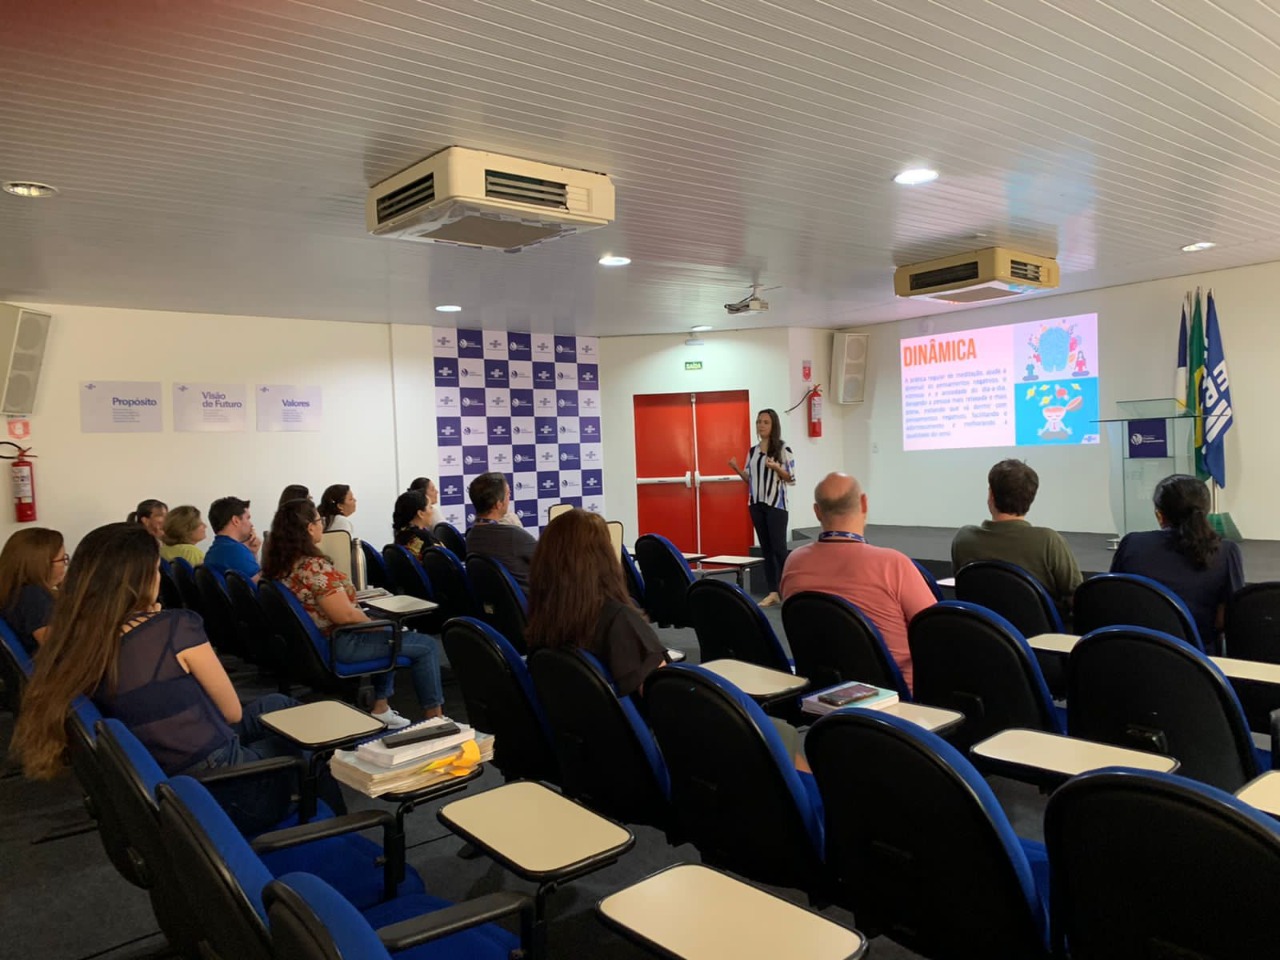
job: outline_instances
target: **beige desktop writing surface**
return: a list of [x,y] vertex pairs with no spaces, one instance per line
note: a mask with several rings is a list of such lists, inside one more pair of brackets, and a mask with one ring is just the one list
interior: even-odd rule
[[1168,773],[1177,769],[1179,763],[1175,758],[1041,731],[1015,728],[1003,731],[973,746],[970,752],[980,757],[1047,770],[1071,776],[1108,766],[1123,766]]
[[607,525],[613,550],[620,560],[622,555],[623,547],[623,524],[619,521],[608,521]]
[[804,678],[780,671],[733,659],[720,659],[705,663],[701,666],[734,684],[744,693],[752,697],[768,697],[803,688],[809,682]]
[[323,700],[299,705],[263,714],[260,719],[285,738],[302,745],[327,743],[364,735],[372,735],[385,729],[385,725],[367,714],[345,703],[334,700]]
[[556,871],[630,842],[632,836],[628,831],[537,783],[520,781],[508,784],[448,804],[440,810],[441,819],[448,825],[454,825],[520,868],[531,873],[547,873]]
[[806,960],[844,960],[861,955],[864,939],[857,933],[748,884],[701,865],[680,864],[603,899],[598,907],[604,916],[684,960],[779,960],[802,957]]
[[1275,771],[1267,771],[1244,786],[1236,794],[1237,798],[1261,811],[1274,816],[1280,816],[1280,770]]

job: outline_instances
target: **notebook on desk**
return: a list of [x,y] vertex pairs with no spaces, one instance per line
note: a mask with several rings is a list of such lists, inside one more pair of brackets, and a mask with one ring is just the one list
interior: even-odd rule
[[453,722],[444,717],[435,717],[389,733],[385,733],[358,745],[355,750],[356,756],[360,759],[383,768],[389,768],[416,762],[421,763],[456,752],[461,744],[476,737],[474,729],[469,725],[458,723],[458,733],[393,748],[386,747],[383,742],[384,737],[395,734],[401,734]]
[[871,709],[883,709],[899,702],[899,696],[896,691],[857,682],[848,682],[821,690],[802,699],[802,712],[812,715],[824,715],[839,709],[852,706]]
[[438,604],[407,595],[388,595],[364,600],[365,605],[376,611],[381,611],[398,615],[403,615],[415,613],[425,613],[437,609]]
[[362,590],[357,590],[355,595],[357,602],[363,602],[372,599],[393,596],[390,592],[382,588],[369,588]]

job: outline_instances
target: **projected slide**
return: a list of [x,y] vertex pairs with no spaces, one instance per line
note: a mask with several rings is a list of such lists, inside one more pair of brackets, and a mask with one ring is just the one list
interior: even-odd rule
[[1098,444],[1098,385],[1097,314],[1086,314],[1013,325],[990,327],[900,340],[904,450],[910,451],[999,446]]

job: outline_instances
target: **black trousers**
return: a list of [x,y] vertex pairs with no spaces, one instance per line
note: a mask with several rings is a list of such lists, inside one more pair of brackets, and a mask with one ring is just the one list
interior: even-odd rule
[[762,552],[765,577],[768,591],[774,593],[778,591],[780,578],[788,554],[787,537],[788,511],[757,502],[749,504],[749,511]]

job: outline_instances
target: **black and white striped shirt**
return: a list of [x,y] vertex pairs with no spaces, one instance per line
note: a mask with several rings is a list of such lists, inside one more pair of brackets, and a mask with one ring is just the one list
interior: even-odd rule
[[[747,459],[746,468],[749,486],[749,503],[760,502],[786,511],[789,507],[788,494],[788,484],[783,483],[775,471],[766,466],[767,455],[759,450],[759,444],[751,446]],[[781,462],[794,481],[795,471],[795,463],[792,450],[784,444]]]

